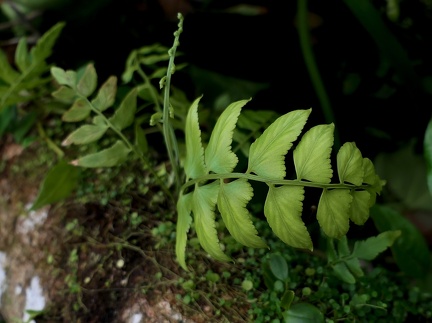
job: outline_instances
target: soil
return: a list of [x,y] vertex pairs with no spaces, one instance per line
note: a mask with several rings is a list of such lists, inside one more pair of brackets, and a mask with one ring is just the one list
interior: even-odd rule
[[[151,231],[162,222],[154,216],[164,214],[173,214],[164,201],[156,198],[157,192],[150,191],[145,195],[128,190],[130,205],[123,207],[120,196],[103,205],[97,199],[72,197],[65,201],[33,211],[28,211],[37,195],[40,183],[50,164],[54,164],[55,156],[36,142],[24,150],[9,138],[1,148],[3,159],[1,167],[0,192],[0,263],[4,278],[0,275],[0,312],[7,323],[17,319],[29,319],[28,309],[36,311],[36,322],[212,322],[221,322],[211,305],[203,303],[196,306],[183,306],[176,295],[183,292],[176,283],[183,273],[174,260],[174,247],[170,242],[162,248],[156,248],[157,241]],[[142,224],[134,228],[126,215],[135,210],[143,217]],[[245,307],[239,318],[247,316]]]

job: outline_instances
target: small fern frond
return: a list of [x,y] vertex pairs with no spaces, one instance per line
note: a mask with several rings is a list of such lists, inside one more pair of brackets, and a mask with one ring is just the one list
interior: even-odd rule
[[[197,113],[199,98],[191,105],[186,122],[186,152],[185,171],[188,179],[181,189],[178,211],[182,222],[176,250],[180,265],[185,268],[185,241],[191,212],[192,213],[199,242],[210,255],[219,260],[229,260],[220,248],[215,225],[215,216],[220,215],[227,229],[234,239],[248,247],[261,248],[267,245],[259,236],[247,207],[248,202],[252,199],[253,189],[249,181],[253,180],[266,183],[269,189],[264,206],[264,214],[273,232],[288,245],[298,248],[313,250],[312,239],[302,218],[303,202],[305,195],[305,186],[323,190],[317,208],[317,220],[324,233],[331,238],[341,238],[348,232],[350,220],[357,224],[363,224],[369,216],[369,208],[375,203],[376,195],[380,193],[383,183],[376,173],[371,161],[363,157],[354,143],[347,143],[340,148],[337,157],[337,172],[340,183],[331,183],[333,174],[330,160],[334,138],[334,124],[318,125],[311,128],[302,136],[293,152],[296,179],[286,179],[285,156],[302,131],[312,110],[295,110],[277,118],[250,146],[247,170],[243,173],[232,173],[237,163],[237,157],[231,149],[234,128],[239,118],[240,109],[246,104],[245,100],[233,103],[221,114],[212,133],[203,158],[203,148]],[[192,205],[190,209],[185,205],[183,191],[192,188]],[[351,267],[355,271],[356,267],[354,260],[342,265]],[[218,215],[213,211],[217,205]],[[340,265],[334,265],[341,270]]]

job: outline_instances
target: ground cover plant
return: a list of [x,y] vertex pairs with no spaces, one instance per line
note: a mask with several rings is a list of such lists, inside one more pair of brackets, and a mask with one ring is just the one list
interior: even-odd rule
[[[183,16],[179,14],[172,48],[155,43],[130,52],[122,74],[101,79],[95,63],[81,64],[78,69],[69,69],[47,61],[65,24],[61,22],[51,27],[29,51],[24,37],[20,40],[12,63],[1,55],[2,134],[10,133],[20,144],[28,145],[39,141],[29,135],[34,128],[56,161],[44,177],[33,209],[74,199],[83,203],[96,203],[88,193],[96,189],[97,207],[117,205],[109,220],[116,223],[116,232],[96,240],[79,219],[68,218],[66,228],[75,242],[119,252],[131,259],[138,253],[152,266],[148,281],[127,286],[146,294],[158,289],[174,291],[177,302],[187,311],[201,311],[201,320],[255,322],[387,321],[390,317],[396,321],[431,318],[431,295],[426,283],[430,271],[429,250],[419,231],[394,208],[379,199],[388,186],[386,178],[378,176],[373,161],[362,154],[354,142],[341,143],[334,122],[309,126],[309,120],[317,109],[292,109],[286,113],[264,110],[247,110],[254,98],[231,99],[219,98],[219,110],[206,106],[205,95],[189,98],[182,89],[176,88],[176,76],[187,64],[175,64],[181,57],[181,42],[183,34]],[[89,309],[91,303],[84,286],[89,276],[79,272],[78,262],[90,257],[87,248],[74,248],[66,254],[68,273],[64,279],[69,291],[62,296],[73,301],[68,318],[102,318]],[[108,256],[99,261],[102,267],[113,271],[124,268],[125,263]],[[34,314],[41,322],[59,314],[58,308],[50,312]],[[430,134],[426,129],[424,139],[426,160],[430,160]],[[50,133],[45,124],[46,120],[56,120],[58,134]],[[145,237],[152,242],[150,254],[143,246]],[[107,279],[104,288],[122,288]],[[157,255],[168,251],[173,263]],[[114,179],[120,173],[126,182],[117,183]],[[373,226],[366,231],[358,231],[366,224]],[[299,3],[299,20],[305,8]],[[378,158],[377,168],[387,164]],[[141,265],[135,262],[130,274]],[[24,126],[12,127],[11,123]]]

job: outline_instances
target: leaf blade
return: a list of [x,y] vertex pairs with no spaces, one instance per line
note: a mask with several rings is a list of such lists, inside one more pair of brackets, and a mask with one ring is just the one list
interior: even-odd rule
[[186,156],[184,164],[184,168],[187,178],[191,178],[193,179],[203,175],[207,174],[207,170],[204,161],[204,151],[201,140],[201,131],[199,127],[198,114],[198,105],[202,96],[194,101],[189,109],[186,119],[185,133],[186,143]]
[[292,111],[276,119],[250,147],[248,168],[247,173],[252,172],[260,176],[272,178],[283,179],[286,173],[285,166],[285,155],[292,146],[292,142],[295,141],[302,130],[311,112],[311,108],[307,110],[298,110]]
[[222,181],[220,181],[220,187],[217,204],[219,211],[226,226],[231,235],[239,242],[244,245],[253,248],[265,248],[267,245],[258,235],[257,231],[251,220],[251,216],[249,212],[246,208],[246,205],[253,196],[253,188],[246,180],[238,179],[226,184]]
[[270,184],[268,194],[264,206],[264,213],[271,228],[278,238],[288,245],[298,248],[302,248],[312,250],[313,246],[311,238],[307,229],[304,223],[301,219],[301,214],[303,207],[304,191],[303,187],[286,186],[276,187]]
[[208,253],[215,259],[221,261],[228,261],[231,259],[222,252],[217,234],[215,222],[215,215],[214,210],[218,196],[219,186],[218,182],[214,182],[203,186],[196,186],[193,193],[192,204],[192,209],[194,216],[195,229],[200,243],[204,250]]
[[338,189],[330,190],[324,189],[320,198],[317,210],[317,219],[325,234],[329,237],[338,239],[344,236],[348,232],[349,226],[349,220],[348,213],[350,205],[352,201],[352,196],[349,190],[345,189]]
[[231,148],[233,136],[233,132],[242,108],[249,100],[241,100],[231,104],[221,113],[212,132],[208,145],[205,150],[205,163],[209,172],[212,171],[215,173],[231,173],[238,162],[238,158]]
[[300,142],[293,152],[294,163],[298,180],[306,180],[314,182],[326,183],[330,183],[333,173],[330,162],[330,156],[334,139],[334,127],[333,123],[328,125],[320,125],[312,127],[309,131],[304,134]]
[[113,126],[119,130],[123,130],[125,128],[129,126],[133,123],[136,111],[137,105],[137,89],[135,88],[129,92],[120,104],[119,108],[115,111],[114,115],[109,119]]
[[99,140],[105,133],[109,127],[106,125],[83,125],[68,135],[66,139],[62,143],[63,146],[67,146],[73,144],[79,145],[86,144]]

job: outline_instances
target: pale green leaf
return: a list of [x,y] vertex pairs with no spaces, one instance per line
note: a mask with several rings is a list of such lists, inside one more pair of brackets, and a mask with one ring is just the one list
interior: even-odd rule
[[366,260],[372,260],[389,247],[392,246],[395,241],[401,234],[401,230],[395,230],[391,231],[386,231],[381,233],[374,237],[371,237],[365,240],[355,242],[352,255],[355,257]]
[[317,219],[321,228],[328,237],[339,239],[346,234],[349,228],[349,208],[353,198],[348,189],[336,189],[330,190],[324,189],[320,198],[317,210]]
[[328,125],[319,125],[312,128],[304,134],[300,142],[294,151],[294,162],[298,181],[299,180],[306,180],[321,183],[330,183],[333,172],[331,168],[330,156],[334,139],[334,127],[333,123]]
[[115,111],[114,115],[109,119],[113,126],[119,130],[123,130],[125,128],[129,126],[133,123],[136,111],[137,105],[137,89],[135,88],[129,92],[120,104],[119,108]]
[[96,97],[96,98],[91,101],[93,105],[97,110],[102,111],[103,111],[110,107],[114,104],[116,96],[117,90],[117,77],[115,76],[110,76],[100,88]]
[[324,323],[325,319],[322,311],[315,306],[309,303],[303,302],[298,303],[294,304],[287,310],[283,312],[284,323]]
[[30,66],[31,65],[30,56],[28,50],[27,41],[28,40],[24,37],[19,40],[15,53],[15,61],[16,65],[21,72],[25,72]]
[[88,64],[83,74],[79,80],[77,84],[77,90],[81,95],[85,97],[89,97],[95,90],[97,86],[97,74],[95,68],[93,64]]
[[348,268],[355,277],[360,277],[364,276],[364,273],[361,267],[361,266],[360,262],[358,258],[351,258],[345,260],[345,263]]
[[75,71],[66,71],[58,67],[52,67],[50,71],[51,71],[51,74],[54,78],[60,85],[64,85],[68,86],[72,88],[75,88],[77,80],[77,76]]
[[224,261],[228,261],[231,259],[222,252],[216,230],[215,225],[215,205],[218,198],[219,184],[216,180],[215,182],[202,186],[196,185],[193,193],[192,204],[192,209],[194,216],[195,229],[200,243],[204,250],[217,260]]
[[339,258],[342,258],[347,256],[351,253],[348,244],[348,240],[346,236],[346,235],[342,237],[341,238],[338,242],[337,240],[337,249],[339,256]]
[[78,98],[74,103],[70,109],[65,112],[62,116],[62,120],[66,122],[76,122],[81,121],[88,117],[90,114],[91,110],[91,106],[87,100],[86,99]]
[[205,150],[205,163],[209,172],[220,173],[231,173],[238,162],[238,158],[231,149],[233,134],[234,129],[242,107],[250,100],[242,100],[230,104],[222,113],[218,119],[212,133],[207,147]]
[[337,155],[337,167],[339,179],[341,183],[350,183],[359,186],[363,183],[363,159],[360,150],[356,147],[355,143],[349,143],[344,144],[340,149]]
[[0,79],[4,81],[9,84],[13,84],[14,82],[20,75],[16,70],[12,68],[4,51],[0,49]]
[[62,143],[63,147],[71,144],[81,145],[82,144],[87,144],[96,141],[102,137],[108,128],[108,125],[83,125],[71,133]]
[[312,250],[313,246],[311,238],[304,223],[301,218],[303,206],[302,202],[304,198],[304,188],[300,186],[287,186],[275,187],[270,184],[269,190],[264,207],[264,213],[270,226],[275,234],[286,244],[298,248],[302,248]]
[[46,60],[52,53],[52,49],[56,41],[65,25],[65,22],[59,22],[48,30],[48,31],[43,34],[41,38],[39,38],[35,46],[31,49],[30,54],[32,56],[32,60],[36,62],[40,62]]
[[358,225],[362,225],[366,222],[369,217],[370,200],[371,196],[369,192],[365,191],[352,191],[353,200],[350,207],[349,217],[354,223]]
[[60,201],[68,197],[73,191],[77,187],[80,170],[78,168],[69,164],[64,161],[61,161],[48,171],[39,189],[38,195],[31,208],[31,210],[36,210],[46,205]]
[[177,204],[177,210],[178,216],[176,228],[176,258],[180,265],[183,269],[188,270],[185,260],[185,256],[187,239],[187,234],[190,228],[192,220],[191,214],[192,206],[192,193],[189,193],[185,195],[180,195]]
[[266,243],[257,235],[258,233],[251,220],[251,216],[249,212],[246,208],[247,203],[249,202],[253,195],[253,190],[251,185],[245,180],[239,179],[226,184],[222,180],[220,183],[220,189],[217,203],[219,211],[226,226],[231,235],[239,242],[244,245],[253,248],[266,248]]
[[276,119],[250,147],[248,170],[247,172],[270,178],[282,179],[286,176],[285,161],[285,156],[289,149],[292,147],[293,143],[301,132],[311,112],[311,108],[307,110],[296,110],[288,113]]
[[186,120],[185,130],[186,152],[186,156],[184,164],[185,173],[187,178],[191,178],[193,179],[203,175],[207,174],[206,167],[204,163],[204,151],[201,140],[201,133],[199,125],[198,116],[198,107],[201,96],[194,101],[189,109]]
[[90,154],[80,158],[72,162],[73,164],[78,166],[90,168],[107,167],[111,167],[119,165],[125,161],[127,157],[131,150],[125,145],[123,141],[118,140],[114,145],[109,148],[103,150],[96,153]]
[[381,180],[379,176],[376,173],[375,168],[371,160],[367,158],[363,158],[363,164],[364,176],[363,183],[371,185],[371,186],[367,188],[367,190],[371,196],[370,195],[369,205],[370,207],[374,205],[376,201],[376,197],[378,193],[378,196],[382,190],[383,185],[385,185],[385,181]]
[[68,103],[72,102],[76,95],[75,91],[69,87],[62,85],[55,91],[51,94],[53,97],[63,102]]

